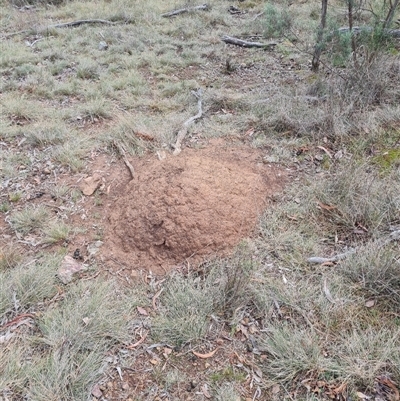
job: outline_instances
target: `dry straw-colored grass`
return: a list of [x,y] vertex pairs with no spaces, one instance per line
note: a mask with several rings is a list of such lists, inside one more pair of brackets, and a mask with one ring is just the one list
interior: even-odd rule
[[[358,39],[358,66],[354,66],[348,37],[326,35],[320,73],[312,74],[308,68],[315,28],[319,22],[319,2],[238,2],[243,14],[230,14],[225,0],[214,0],[209,11],[190,13],[169,20],[160,14],[183,5],[174,1],[53,1],[50,5],[41,1],[12,0],[2,3],[0,22],[5,35],[27,29],[26,33],[2,38],[0,121],[0,214],[9,225],[7,244],[0,249],[0,336],[6,345],[0,355],[0,399],[87,400],[93,385],[115,371],[106,366],[106,356],[134,338],[138,327],[149,329],[148,340],[186,349],[207,340],[211,342],[222,332],[237,340],[241,323],[251,322],[253,355],[249,355],[264,373],[259,384],[264,398],[272,385],[280,384],[279,399],[317,399],[301,383],[318,380],[337,386],[346,382],[349,400],[359,391],[373,397],[374,379],[384,373],[400,384],[399,320],[400,292],[398,241],[385,242],[400,223],[399,148],[400,108],[398,44],[376,35]],[[61,287],[56,277],[67,243],[77,229],[54,217],[46,205],[25,203],[24,185],[32,184],[37,163],[62,166],[62,173],[85,173],[90,153],[115,151],[115,143],[122,145],[131,156],[168,149],[183,122],[198,110],[190,91],[204,87],[204,117],[189,129],[189,140],[225,137],[243,140],[260,149],[264,163],[281,163],[290,168],[294,179],[263,214],[256,235],[229,258],[209,261],[189,274],[174,273],[158,284],[150,274],[147,285],[137,282],[124,289],[109,280],[93,278]],[[210,369],[203,376],[216,400],[239,400],[248,372],[243,368],[238,375],[213,376]],[[69,218],[82,205],[80,193],[61,184],[56,173],[38,185],[64,207]],[[170,373],[155,369],[148,376],[172,398],[193,372],[180,369],[180,359]],[[241,49],[223,44],[219,38],[224,34],[262,41],[275,37],[279,43],[272,53],[255,49]],[[37,31],[58,21],[98,18],[114,21],[114,25],[86,25],[65,29],[52,28],[42,37]],[[309,265],[306,259],[311,256],[330,257],[353,247],[357,251],[335,265]],[[20,334],[14,337],[6,324],[25,312],[36,316],[30,326],[22,324]],[[330,31],[347,22],[341,3],[331,3],[329,27]],[[159,309],[149,316],[137,316],[136,306],[150,306],[152,295],[161,288]],[[373,24],[373,13],[361,13],[357,23]],[[241,353],[248,343],[231,341],[232,352]],[[98,50],[99,41],[107,41],[107,51]],[[137,132],[150,136],[154,140],[146,142]],[[379,14],[376,2],[366,1]]]

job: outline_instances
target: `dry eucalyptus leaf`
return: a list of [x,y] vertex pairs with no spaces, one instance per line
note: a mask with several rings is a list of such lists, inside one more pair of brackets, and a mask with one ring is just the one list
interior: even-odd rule
[[213,355],[217,352],[218,348],[216,348],[216,349],[208,353],[204,354],[199,353],[194,351],[192,351],[193,354],[199,358],[204,359],[211,358],[209,357],[215,356]]
[[367,308],[370,308],[374,306],[375,305],[375,301],[374,300],[370,300],[366,302],[365,305]]
[[87,196],[91,196],[100,186],[102,182],[102,177],[98,174],[94,174],[93,176],[86,178],[80,182],[79,187],[84,195]]
[[144,316],[148,316],[148,312],[142,307],[138,306],[137,309],[137,310],[139,314]]

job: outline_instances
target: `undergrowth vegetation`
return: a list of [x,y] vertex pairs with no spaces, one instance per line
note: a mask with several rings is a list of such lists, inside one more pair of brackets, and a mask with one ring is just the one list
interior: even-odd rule
[[[191,11],[173,18],[163,18],[162,13],[184,6],[183,1],[67,1],[11,0],[2,2],[0,72],[0,400],[207,399],[234,401],[248,399],[286,400],[395,400],[400,387],[400,80],[399,38],[392,35],[393,23],[383,27],[381,21],[387,21],[387,7],[397,2],[354,1],[354,22],[362,31],[354,35],[338,28],[348,24],[348,1],[335,0],[329,5],[328,22],[321,43],[321,64],[318,72],[309,71],[320,17],[320,2],[237,1],[229,10],[230,4],[222,0],[212,1],[208,10]],[[57,274],[72,238],[85,234],[85,248],[93,239],[102,240],[101,198],[96,199],[100,222],[85,232],[79,222],[85,222],[85,201],[69,182],[81,182],[89,166],[99,153],[113,161],[121,148],[132,157],[172,150],[171,145],[185,120],[197,111],[191,91],[204,88],[203,117],[187,134],[194,148],[198,139],[226,138],[260,149],[262,162],[290,170],[290,179],[282,195],[274,197],[261,217],[252,239],[245,239],[230,257],[205,260],[200,266],[183,268],[159,280],[150,273],[123,280],[119,270],[114,277],[94,254],[82,261],[87,266],[84,275],[68,284],[62,284]],[[251,41],[277,41],[273,51],[225,45],[220,39],[224,33]],[[127,371],[140,384],[131,394],[104,384],[126,378]],[[103,20],[64,28],[54,24],[87,19]],[[99,384],[104,398],[94,391]],[[393,22],[400,16],[394,9]]]

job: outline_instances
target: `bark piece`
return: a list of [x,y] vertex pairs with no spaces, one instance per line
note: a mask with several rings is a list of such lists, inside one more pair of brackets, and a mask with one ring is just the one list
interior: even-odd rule
[[178,155],[181,151],[181,144],[187,133],[188,129],[189,126],[196,120],[202,117],[202,90],[200,89],[195,92],[196,91],[192,91],[193,95],[198,99],[198,113],[194,116],[185,121],[182,128],[181,129],[178,133],[176,142],[174,146],[175,149],[173,153],[174,155]]
[[80,183],[79,187],[84,195],[86,196],[90,196],[101,186],[102,182],[102,177],[98,174],[94,174],[93,176],[86,178]]
[[203,4],[198,6],[190,7],[174,10],[173,11],[162,14],[161,17],[165,17],[165,18],[174,16],[189,12],[200,10],[208,10],[209,8],[207,4]]
[[66,255],[63,260],[57,274],[59,279],[63,284],[67,284],[72,281],[73,277],[73,275],[82,271],[86,270],[86,266],[82,263],[77,261],[72,257],[68,255]]
[[239,46],[249,48],[255,47],[256,48],[261,48],[269,50],[272,50],[277,44],[276,42],[264,43],[247,41],[237,38],[226,35],[225,35],[221,38],[225,43]]

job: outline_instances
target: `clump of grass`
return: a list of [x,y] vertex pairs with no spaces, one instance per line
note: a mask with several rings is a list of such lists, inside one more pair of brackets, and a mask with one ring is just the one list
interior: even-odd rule
[[217,385],[221,385],[223,383],[228,384],[233,383],[239,381],[243,381],[246,379],[246,375],[244,373],[237,370],[234,367],[230,366],[220,370],[214,372],[210,375],[210,379],[213,383]]
[[374,163],[378,166],[380,167],[381,171],[386,172],[391,171],[392,169],[400,166],[400,148],[393,148],[382,152],[382,153],[374,157]]
[[[0,160],[0,176],[6,179],[14,178],[18,177],[23,178],[26,174],[32,163],[28,155],[24,153],[5,152],[2,156],[2,160]],[[20,193],[20,191],[12,191],[11,194],[16,194]],[[22,165],[26,167],[22,171],[20,168]]]
[[63,165],[69,168],[74,172],[81,170],[84,166],[83,158],[85,155],[89,145],[89,143],[87,139],[83,137],[78,139],[74,141],[70,141],[66,142],[62,145],[57,146],[54,150],[54,159],[59,162]]
[[60,308],[47,310],[39,322],[39,327],[43,336],[45,343],[54,347],[62,346],[63,342],[68,341],[70,347],[84,352],[96,348],[96,346],[129,341],[128,324],[125,316],[133,311],[123,294],[117,291],[113,283],[99,280],[94,283],[81,282],[76,286],[71,288],[64,302]]
[[227,317],[231,318],[237,309],[247,305],[251,297],[250,284],[251,277],[256,268],[256,264],[250,250],[245,243],[241,243],[237,248],[233,256],[229,258],[212,263],[211,270],[207,279],[211,286],[215,286],[213,295],[214,303],[214,308],[225,314]]
[[268,38],[275,37],[281,37],[288,34],[293,22],[289,13],[286,8],[282,9],[279,9],[274,5],[268,2],[265,7],[265,11],[264,22],[265,26],[264,31],[264,36]]
[[80,108],[81,117],[84,119],[94,120],[95,118],[100,119],[106,119],[111,118],[111,112],[109,108],[108,104],[104,99],[100,98],[95,98],[83,104]]
[[67,399],[79,401],[84,401],[88,399],[90,395],[91,386],[100,378],[105,368],[105,364],[103,360],[104,348],[99,348],[94,344],[91,350],[83,353],[73,349],[72,350],[66,342],[65,347],[61,347],[46,355],[34,360],[34,364],[29,371],[29,379],[24,392],[28,398],[40,401],[59,399]]
[[400,372],[396,364],[400,359],[400,350],[398,346],[400,338],[400,328],[395,329],[383,328],[376,329],[356,327],[353,331],[341,334],[343,335],[335,344],[334,354],[336,355],[335,362],[337,375],[346,379],[356,385],[371,388],[377,376],[383,373],[390,375],[394,375],[395,380],[400,379]]
[[313,224],[312,215],[309,210],[310,206],[314,204],[313,199],[307,192],[307,188],[303,186],[300,188],[295,185],[292,189],[287,191],[285,198],[281,199],[279,203],[267,209],[260,221],[260,232],[261,240],[259,244],[260,251],[272,256],[281,263],[295,271],[304,267],[306,257],[311,254],[318,254],[321,246],[318,240],[322,235],[327,235],[321,226]]
[[64,143],[70,136],[70,130],[67,129],[65,125],[59,122],[57,125],[52,125],[42,123],[26,133],[27,141],[30,145],[38,147],[45,147],[51,145],[55,145]]
[[20,96],[10,91],[2,100],[2,104],[5,113],[12,122],[19,124],[25,124],[37,120],[41,116],[42,112],[42,108],[39,103],[28,99],[24,96]]
[[400,98],[400,91],[397,85],[392,84],[400,79],[400,68],[397,61],[380,53],[378,57],[370,62],[365,62],[361,67],[360,66],[347,68],[347,72],[343,79],[335,81],[336,90],[342,100],[347,105],[351,105],[355,108],[362,109],[370,108],[384,103],[391,104],[397,104]]
[[13,228],[20,233],[25,234],[43,228],[48,219],[49,215],[48,209],[42,205],[37,206],[27,206],[21,211],[15,212],[11,214],[9,220]]
[[22,195],[22,193],[18,191],[16,192],[9,193],[8,197],[10,202],[16,203],[17,202],[21,199]]
[[81,191],[79,189],[73,188],[70,193],[71,200],[74,204],[75,203],[82,199],[83,195]]
[[226,382],[216,388],[214,396],[216,401],[240,401],[241,399],[240,395],[236,389],[235,388],[235,384],[233,383]]
[[94,61],[89,59],[86,59],[81,61],[77,69],[77,73],[76,74],[78,78],[88,80],[97,80],[99,77],[99,68],[98,64]]
[[0,248],[0,271],[14,268],[15,267],[21,262],[22,258],[22,253],[20,247],[13,243],[10,243],[4,247]]
[[115,150],[115,143],[121,146],[129,153],[133,155],[142,155],[146,150],[149,146],[149,142],[142,139],[139,135],[135,135],[138,130],[138,122],[135,118],[127,117],[129,118],[120,117],[119,121],[115,127],[103,137],[104,142],[107,144],[109,148]]
[[12,347],[3,347],[2,351],[0,354],[0,387],[4,393],[2,394],[9,394],[13,392],[17,393],[21,392],[28,376],[27,368],[20,362],[24,360],[24,350],[22,346],[14,346]]
[[357,252],[350,255],[340,265],[340,271],[343,276],[351,280],[357,287],[363,291],[366,297],[374,297],[380,304],[384,299],[387,308],[397,310],[400,306],[400,263],[397,250],[389,245],[383,246],[384,238],[376,241],[370,241],[365,245],[357,248]]
[[333,223],[338,228],[350,232],[356,229],[366,230],[371,237],[388,228],[389,224],[396,221],[400,218],[399,212],[400,208],[400,185],[395,176],[391,177],[381,178],[373,168],[367,165],[358,165],[354,163],[345,163],[338,167],[336,172],[317,183],[313,190],[317,200],[329,207],[322,207],[321,212],[329,222]]
[[58,243],[59,242],[68,240],[71,230],[70,226],[69,226],[62,221],[57,220],[51,224],[43,230],[45,236],[43,240],[43,243],[50,244]]
[[316,106],[312,101],[308,101],[306,96],[297,96],[293,93],[282,93],[273,96],[266,106],[262,105],[256,107],[255,112],[259,117],[259,131],[272,131],[278,134],[281,139],[283,135],[290,137],[301,137],[314,139],[333,131],[334,125],[334,119],[333,110],[325,108],[322,104]]
[[[53,308],[46,309],[38,318],[38,330],[33,337],[25,339],[22,349],[12,343],[11,352],[0,353],[0,384],[12,394],[39,400],[62,399],[87,400],[92,387],[103,374],[105,367],[105,352],[116,342],[128,342],[131,338],[127,316],[132,316],[136,301],[130,299],[130,294],[118,291],[114,283],[97,280],[89,282],[81,282],[76,285],[71,285],[64,299]],[[60,263],[60,257],[45,258],[41,263],[31,265],[20,271],[13,270],[13,275],[8,275],[5,281],[1,280],[1,284],[13,289],[15,293],[12,300],[19,303],[21,309],[31,305],[36,305],[57,292],[54,274]],[[0,307],[3,292],[0,291]]]
[[285,324],[270,327],[267,332],[261,339],[262,349],[267,352],[268,356],[263,365],[263,369],[268,376],[274,380],[285,383],[298,379],[307,374],[315,373],[319,375],[327,369],[327,362],[324,357],[322,344],[316,334],[308,328],[304,329]]
[[9,271],[7,275],[3,276],[6,287],[5,291],[7,303],[0,311],[2,313],[12,308],[17,310],[21,309],[26,311],[29,307],[52,297],[57,293],[55,274],[59,266],[60,261],[59,257],[50,255],[33,264],[21,265]]
[[70,188],[66,185],[64,185],[60,184],[62,185],[57,185],[52,188],[51,189],[50,191],[52,199],[56,200],[60,199],[64,199],[70,192]]
[[5,201],[5,202],[0,203],[0,212],[3,213],[7,213],[10,209],[11,207],[9,202]]
[[138,96],[145,94],[148,90],[146,82],[143,78],[137,71],[131,70],[127,70],[117,76],[111,83],[112,88],[118,91],[122,90],[127,91],[132,95]]
[[155,338],[173,345],[179,347],[188,342],[200,339],[205,335],[207,328],[207,324],[209,317],[213,309],[213,300],[203,281],[198,277],[184,277],[176,273],[169,279],[162,297],[162,307],[160,315],[154,319],[152,327],[152,332]]

